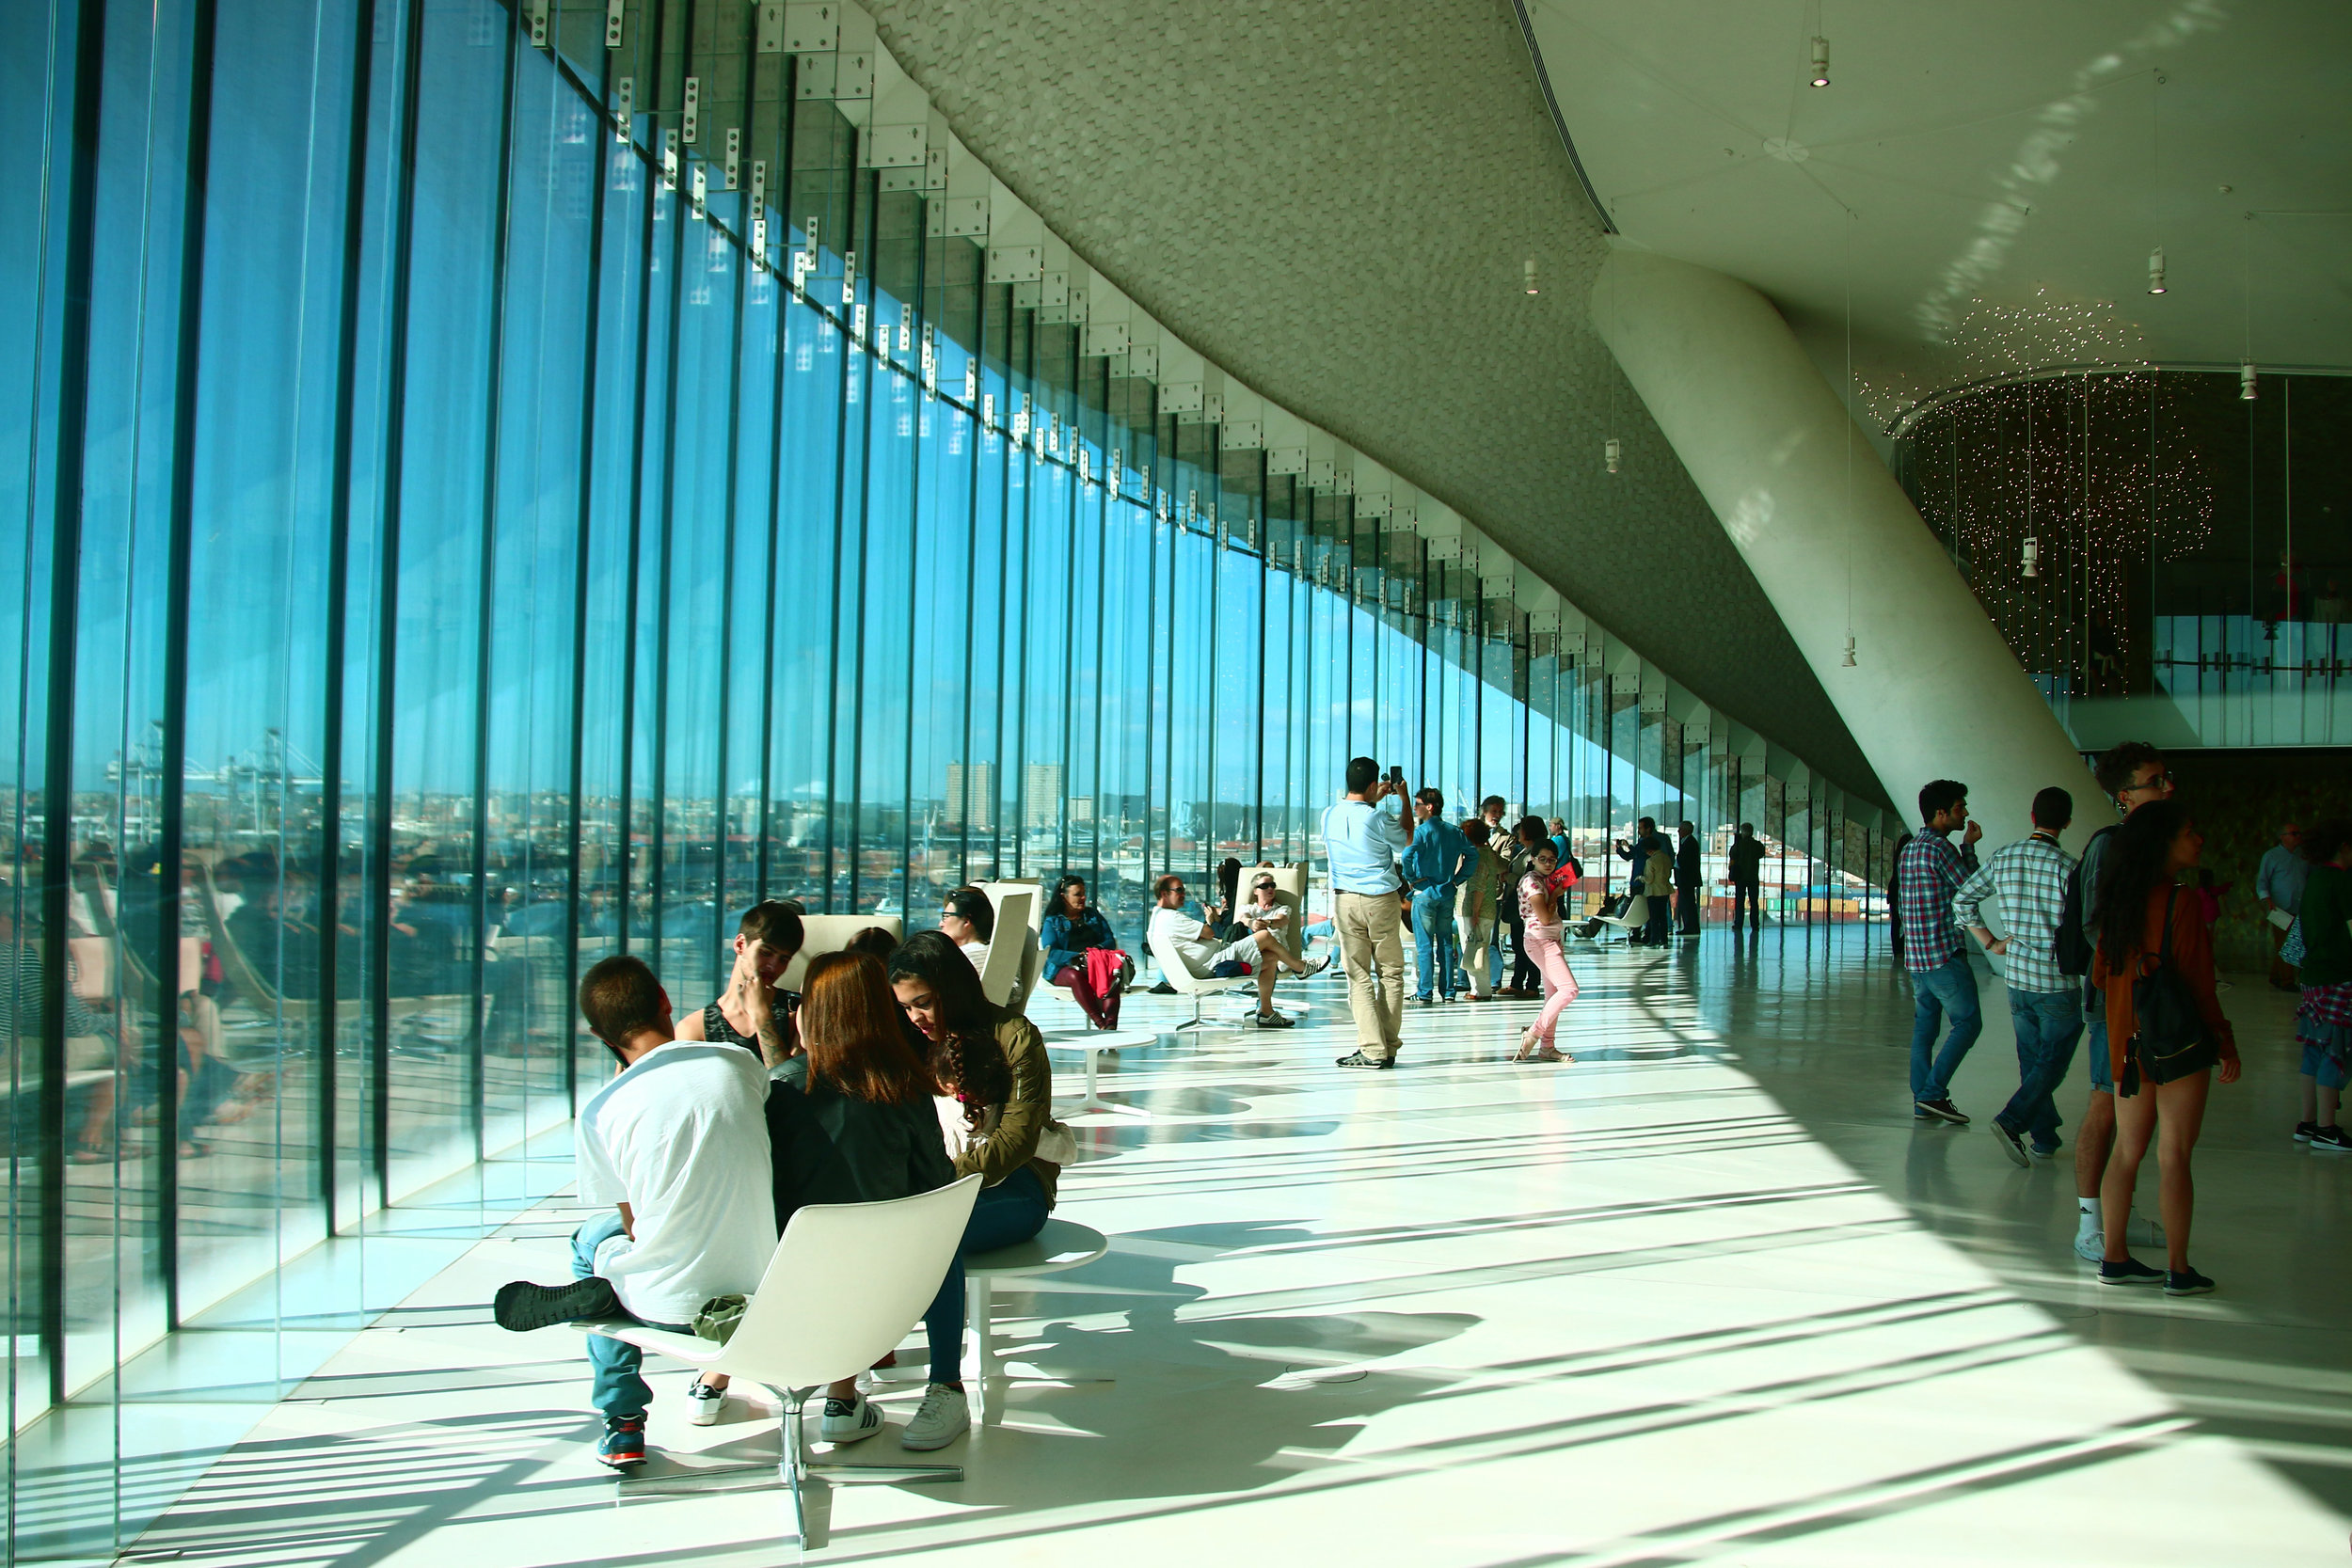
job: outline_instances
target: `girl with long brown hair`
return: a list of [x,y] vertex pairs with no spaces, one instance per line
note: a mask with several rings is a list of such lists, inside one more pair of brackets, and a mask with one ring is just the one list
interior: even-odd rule
[[[837,952],[818,956],[808,964],[798,1024],[805,1052],[777,1069],[767,1109],[773,1164],[775,1210],[780,1228],[802,1206],[882,1201],[936,1189],[956,1180],[933,1106],[939,1085],[904,1025],[881,961],[866,954]],[[853,1442],[873,1434],[882,1424],[882,1414],[848,1379],[828,1387],[818,1433],[829,1443]],[[948,1269],[954,1295],[961,1301],[963,1276],[960,1259]]]
[[[2235,1082],[2241,1069],[2232,1029],[2217,1000],[2212,945],[2192,890],[2180,886],[2183,874],[2193,872],[2204,843],[2183,801],[2164,800],[2142,805],[2127,817],[2103,857],[2096,904],[2101,928],[2091,978],[2105,991],[2108,1046],[2116,1088],[2117,1139],[2102,1180],[2106,1247],[2099,1276],[2101,1285],[2159,1284],[2171,1296],[2207,1293],[2215,1283],[2190,1266],[2187,1256],[2194,1196],[2190,1164],[2215,1069],[2223,1084]],[[2160,1208],[2169,1268],[2158,1271],[2130,1257],[2125,1239],[2137,1170],[2153,1138],[2157,1146],[2160,1174]],[[2164,1000],[2158,990],[2177,993],[2194,1017],[2178,1022],[2194,1038],[2171,1038],[2173,1007],[2143,1017],[2143,1006]]]

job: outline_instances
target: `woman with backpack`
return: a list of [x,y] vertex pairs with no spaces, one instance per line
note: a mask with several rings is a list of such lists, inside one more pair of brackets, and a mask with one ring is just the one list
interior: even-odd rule
[[[2187,1261],[2194,1194],[2190,1164],[2215,1068],[2224,1085],[2237,1080],[2241,1069],[2232,1029],[2217,1001],[2212,949],[2193,889],[2179,884],[2196,867],[2203,841],[2184,803],[2165,799],[2140,807],[2117,831],[2103,860],[2096,899],[2100,935],[2091,977],[2105,994],[2108,1043],[2116,1088],[2117,1141],[2102,1180],[2106,1246],[2099,1277],[2102,1286],[2161,1284],[2168,1295],[2202,1295],[2216,1287]],[[2139,1164],[2153,1138],[2158,1148],[2160,1202],[2169,1266],[2161,1272],[2132,1258],[2125,1243],[2132,1196]]]

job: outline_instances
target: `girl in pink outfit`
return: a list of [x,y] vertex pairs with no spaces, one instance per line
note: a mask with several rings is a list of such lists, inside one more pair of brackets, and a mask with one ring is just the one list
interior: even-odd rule
[[1538,1020],[1522,1034],[1515,1061],[1572,1062],[1574,1058],[1558,1051],[1553,1042],[1558,1019],[1567,1005],[1577,997],[1580,989],[1564,958],[1561,910],[1567,889],[1575,885],[1575,874],[1561,872],[1556,847],[1547,840],[1533,848],[1533,869],[1521,879],[1518,891],[1527,947],[1543,978],[1547,1002]]

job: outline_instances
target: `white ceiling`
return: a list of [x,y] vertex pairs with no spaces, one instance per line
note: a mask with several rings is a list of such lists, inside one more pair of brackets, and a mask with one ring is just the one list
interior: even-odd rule
[[[1966,5],[1799,0],[1525,0],[1545,68],[1590,182],[1626,242],[1718,269],[1752,283],[1779,304],[1834,383],[1844,383],[1850,288],[1858,403],[1882,425],[1923,394],[1992,376],[2063,365],[2139,361],[2233,364],[2249,350],[2262,364],[2352,370],[2352,5],[2341,0],[1972,0]],[[1832,86],[1809,88],[1809,37],[1830,39]],[[2148,251],[2166,249],[2169,293],[2147,293]]]

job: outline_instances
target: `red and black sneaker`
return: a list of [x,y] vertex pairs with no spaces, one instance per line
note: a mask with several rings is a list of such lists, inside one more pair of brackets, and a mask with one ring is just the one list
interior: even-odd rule
[[625,1469],[644,1464],[647,1457],[644,1437],[644,1419],[642,1416],[634,1418],[608,1418],[596,1451],[596,1457],[601,1464],[616,1469]]

